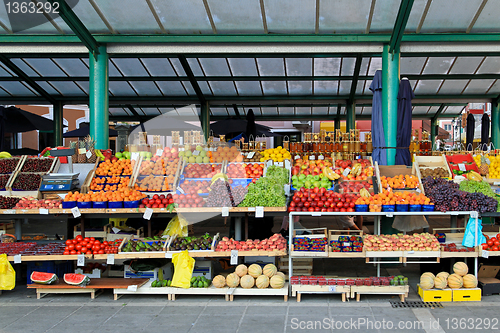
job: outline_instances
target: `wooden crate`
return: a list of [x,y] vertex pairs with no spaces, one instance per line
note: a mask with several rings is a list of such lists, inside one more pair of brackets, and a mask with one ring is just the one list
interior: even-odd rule
[[[312,275],[313,271],[313,258],[293,258],[293,271],[294,275],[298,275],[302,276],[306,275],[308,276]],[[279,259],[278,264],[278,270],[288,275],[289,271],[289,256],[284,256]]]
[[[325,251],[301,251],[293,250],[293,243],[292,246],[292,250],[290,254],[293,257],[328,257],[329,249],[327,230],[327,228],[315,228],[311,229],[293,229],[293,238],[306,238],[313,239],[322,238],[326,238],[327,242],[325,246]],[[296,235],[296,231],[305,230],[312,231],[313,234],[305,235]],[[319,232],[315,235],[314,232]],[[289,240],[292,241],[294,240]]]
[[328,236],[329,255],[327,256],[334,258],[366,258],[364,247],[363,246],[363,251],[359,252],[334,252],[330,250],[330,243],[332,240],[337,241],[340,236],[349,236],[353,235],[363,237],[363,230],[329,230],[328,232],[329,238]]
[[427,302],[451,302],[452,300],[452,289],[441,289],[443,290],[437,289],[422,289],[419,284],[417,285],[418,289],[418,293],[422,300],[422,301]]
[[333,293],[341,294],[342,298],[342,302],[344,302],[350,297],[351,291],[352,286],[344,285],[343,286],[337,285],[291,285],[291,291],[292,297],[297,297],[297,302],[301,302],[301,295],[304,294],[335,294]]
[[[18,169],[11,177],[8,184],[6,186],[6,190],[10,191],[11,196],[15,196],[26,197],[31,196],[37,199],[41,199],[41,194],[39,190],[42,182],[42,177],[43,175],[47,174],[46,172],[40,173],[29,173],[25,172],[21,173]],[[16,179],[20,174],[39,174],[41,177],[40,176],[40,181],[36,190],[25,191],[15,190],[12,187]]]
[[92,170],[88,173],[82,185],[81,186],[81,190],[80,192],[84,194],[88,193],[90,189],[90,186],[91,182],[95,175],[96,170],[100,162],[100,161],[99,157],[94,164],[94,166]]
[[[378,162],[375,162],[375,172],[379,189],[379,193],[383,191],[381,183],[381,176],[389,177],[393,177],[399,175],[412,175],[417,176],[415,172],[414,168],[410,168],[404,165],[393,165],[389,166],[383,165],[379,165]],[[424,193],[422,182],[419,179],[419,185],[417,189]],[[412,191],[411,189],[407,190],[403,189],[393,189],[393,191]]]
[[[465,228],[434,228],[433,231],[434,234],[439,233],[445,233],[446,240],[445,243],[440,244],[445,244],[456,243],[457,247],[461,247],[462,242],[464,235]],[[473,257],[477,257],[478,253],[481,248],[479,245],[474,252],[458,252],[440,251],[440,258],[458,258]],[[454,233],[453,230],[460,231]]]
[[404,302],[405,297],[408,297],[409,289],[409,285],[403,286],[360,286],[353,285],[351,288],[351,298],[356,297],[356,301],[360,302],[360,294],[373,294],[380,295],[384,294],[395,295],[399,295],[402,302]]
[[422,178],[421,175],[421,169],[424,168],[434,169],[439,167],[445,169],[448,175],[448,179],[453,179],[453,175],[451,171],[444,155],[434,156],[418,156],[414,155],[414,160],[413,167],[415,171],[419,178],[420,183]]

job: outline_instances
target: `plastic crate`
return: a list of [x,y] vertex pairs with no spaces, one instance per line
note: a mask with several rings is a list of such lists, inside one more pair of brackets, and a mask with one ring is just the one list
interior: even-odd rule
[[68,273],[72,273],[74,270],[74,265],[73,261],[64,261],[60,262],[54,261],[49,261],[35,262],[27,261],[27,284],[32,284],[30,277],[33,271],[43,272],[50,273],[55,273],[61,281],[63,278],[64,274]]

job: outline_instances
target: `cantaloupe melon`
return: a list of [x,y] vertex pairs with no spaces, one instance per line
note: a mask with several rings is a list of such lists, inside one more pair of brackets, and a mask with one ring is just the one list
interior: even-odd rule
[[236,267],[235,272],[239,277],[241,277],[247,274],[247,266],[243,264],[241,264]]
[[242,288],[249,289],[253,287],[255,283],[255,279],[251,276],[247,274],[248,275],[242,276],[240,280],[240,284]]
[[279,275],[275,275],[271,277],[270,282],[270,286],[274,289],[280,289],[284,287],[285,282],[284,278]]
[[282,272],[276,272],[275,276],[276,275],[279,275],[280,276],[284,279],[286,279],[286,277],[284,273]]
[[226,283],[230,288],[234,288],[238,286],[240,282],[240,277],[235,273],[230,273],[226,278]]
[[251,277],[256,278],[262,274],[262,269],[260,265],[256,264],[253,264],[249,266],[248,271],[248,275],[253,276]]
[[421,278],[425,276],[429,276],[433,278],[434,280],[435,276],[433,273],[429,272],[426,272],[422,274],[421,277]]
[[256,280],[255,285],[260,289],[264,289],[268,287],[270,282],[269,277],[266,275],[260,275]]
[[453,269],[454,273],[459,275],[463,277],[464,276],[468,273],[468,266],[463,262],[457,262],[453,265]]
[[447,278],[446,278],[442,275],[438,275],[434,280],[434,288],[439,289],[445,289],[447,286]]
[[458,289],[462,287],[463,285],[463,277],[457,274],[451,274],[448,278],[448,286],[452,289]]
[[441,272],[437,274],[436,277],[440,276],[446,279],[448,278],[450,274],[447,272]]
[[423,289],[432,289],[434,286],[434,278],[428,275],[427,275],[420,278],[420,287]]
[[225,277],[221,275],[218,275],[214,277],[212,281],[213,286],[217,288],[222,288],[226,286],[226,279]]
[[478,282],[475,276],[471,274],[466,274],[463,278],[463,287],[466,288],[476,288],[478,284]]
[[273,264],[269,264],[265,265],[262,271],[262,275],[263,274],[270,278],[276,274],[277,272],[277,267]]

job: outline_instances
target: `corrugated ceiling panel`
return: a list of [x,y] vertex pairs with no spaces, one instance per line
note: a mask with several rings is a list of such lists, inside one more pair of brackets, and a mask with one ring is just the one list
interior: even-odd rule
[[38,85],[48,93],[52,95],[59,95],[59,92],[58,92],[50,85],[46,82],[39,81],[41,82],[37,82]]
[[378,57],[372,57],[368,73],[370,76],[374,75],[377,70],[381,70],[382,68],[382,58]]
[[412,114],[415,115],[423,115],[428,113],[429,107],[427,106],[414,106],[413,109]]
[[412,7],[408,21],[406,25],[405,32],[416,32],[416,30],[419,24],[425,8],[427,1],[428,0],[415,0]]
[[254,58],[228,58],[228,61],[230,65],[232,73],[235,76],[258,76],[257,69]]
[[496,74],[500,73],[500,57],[496,56],[488,56],[482,64],[478,71],[477,70],[477,74]]
[[210,85],[215,96],[233,96],[237,95],[236,92],[233,82],[229,81],[209,81]]
[[467,87],[464,92],[466,94],[485,94],[489,87],[493,84],[494,80],[472,80]]
[[146,70],[137,58],[113,58],[112,61],[117,66],[118,70],[124,74],[124,76],[149,76]]
[[73,76],[89,76],[89,69],[85,65],[80,59],[70,58],[66,59],[62,58],[55,58],[52,60],[58,64],[68,75]]
[[294,107],[279,107],[278,110],[280,115],[293,115],[294,113]]
[[310,107],[296,107],[295,110],[297,115],[311,115],[312,108]]
[[28,66],[22,59],[16,58],[11,58],[10,60],[21,70],[27,75],[30,76],[34,77],[38,77],[41,75],[39,75]]
[[131,81],[130,83],[134,88],[140,96],[157,96],[161,95],[161,93],[155,85],[154,82],[144,81]]
[[476,70],[480,64],[483,59],[483,57],[458,57],[450,71],[450,74],[473,74]]
[[284,64],[283,59],[279,58],[258,58],[257,61],[259,72],[261,76],[283,76],[285,75]]
[[199,60],[203,69],[203,70],[207,76],[230,76],[230,72],[225,58],[200,58]]
[[340,81],[339,94],[342,95],[346,95],[350,93],[351,85],[351,81]]
[[500,28],[497,12],[499,7],[499,2],[496,0],[493,1],[489,0],[486,4],[476,22],[471,31],[471,33],[488,32],[498,32]]
[[270,1],[268,0],[264,2],[267,24],[269,33],[315,33],[316,0],[289,0],[284,2],[282,1]]
[[334,1],[326,0],[320,0],[319,32],[324,34],[339,33],[364,33],[367,25],[367,18],[369,14],[371,4],[371,0],[338,0]]
[[338,81],[314,81],[314,94],[317,95],[337,95],[338,85]]
[[448,32],[465,32],[477,11],[482,1],[483,0],[456,0],[454,1],[433,1],[430,6],[427,16],[422,27],[421,33]]
[[56,89],[61,92],[62,95],[67,96],[83,96],[86,94],[73,82],[64,82],[58,81],[56,82],[50,82],[55,88]]
[[320,107],[312,107],[312,114],[315,115],[327,115],[329,111],[329,107],[327,106],[324,106]]
[[418,86],[414,87],[415,94],[436,94],[438,89],[441,84],[442,80],[420,80],[417,85]]
[[356,59],[354,58],[343,58],[342,65],[342,69],[340,75],[345,76],[349,76],[353,75],[354,71],[355,63]]
[[286,67],[286,71],[288,76],[311,76],[312,74],[312,59],[310,58],[287,58],[285,59]]
[[262,115],[266,116],[271,115],[276,115],[278,114],[278,110],[277,107],[261,107],[261,109]]
[[439,92],[439,94],[459,94],[464,89],[466,84],[467,84],[468,80],[445,80]]
[[401,74],[420,74],[425,63],[426,58],[424,57],[401,57],[400,70]]
[[217,116],[228,116],[228,113],[226,108],[224,107],[210,107],[210,112],[211,110],[212,115]]
[[370,32],[388,32],[392,31],[395,23],[399,8],[399,2],[395,1],[377,1],[375,5],[372,21],[370,29]]
[[46,77],[55,76],[66,76],[62,70],[55,64],[49,59],[37,58],[26,58],[28,59],[24,59],[24,61],[42,76]]
[[136,96],[136,94],[134,91],[127,82],[115,81],[110,81],[109,84],[109,89],[113,95],[118,96],[122,95],[125,96]]
[[314,75],[317,76],[339,76],[340,74],[340,68],[341,58],[315,58],[314,61]]
[[251,1],[247,0],[233,0],[229,2],[225,0],[207,0],[208,4],[218,33],[225,33],[229,34],[240,33],[264,33],[263,24],[259,1],[255,0]]
[[76,15],[82,22],[91,33],[110,33],[109,29],[107,28],[105,24],[99,16],[88,0],[82,0],[84,1],[79,1],[77,5],[72,8]]
[[212,34],[212,29],[204,6],[202,1],[194,0],[186,0],[182,1],[174,0],[151,0],[151,1],[159,17],[162,24],[169,34]]
[[10,82],[1,82],[0,80],[0,86],[9,93],[14,96],[33,96],[33,93],[21,83],[16,81]]
[[181,83],[180,82],[168,81],[159,81],[155,83],[159,86],[159,87],[164,95],[169,96],[187,96],[187,95]]
[[449,70],[454,60],[454,57],[430,57],[424,69],[423,74],[446,74]]
[[153,76],[177,76],[175,72],[169,62],[168,59],[162,58],[143,58],[141,59],[148,72]]
[[122,0],[120,1],[100,1],[97,3],[101,11],[111,26],[119,33],[162,33],[146,1],[126,0]]

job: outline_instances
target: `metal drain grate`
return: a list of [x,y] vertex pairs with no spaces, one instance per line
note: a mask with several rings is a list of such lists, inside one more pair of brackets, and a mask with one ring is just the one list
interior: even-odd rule
[[407,301],[403,302],[399,301],[390,301],[391,304],[393,308],[443,308],[443,305],[439,302],[433,302],[413,301]]

